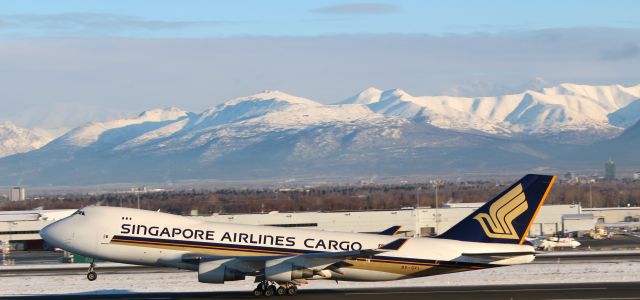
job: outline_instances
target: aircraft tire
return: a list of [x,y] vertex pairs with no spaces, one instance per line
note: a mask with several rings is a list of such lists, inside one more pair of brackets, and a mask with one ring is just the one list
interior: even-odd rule
[[285,295],[286,293],[286,288],[282,286],[281,286],[279,287],[278,287],[276,291],[276,295],[281,296]]
[[272,286],[268,286],[264,292],[264,296],[266,297],[270,297],[274,295],[276,293],[276,289],[275,286],[271,285]]
[[260,289],[257,288],[253,290],[253,296],[257,297],[261,297],[263,295],[263,291]]
[[286,289],[286,291],[287,295],[292,296],[296,294],[298,289],[297,288],[295,285],[291,285],[290,287]]
[[88,272],[87,275],[87,279],[90,281],[95,281],[97,278],[97,273],[92,271],[93,272]]

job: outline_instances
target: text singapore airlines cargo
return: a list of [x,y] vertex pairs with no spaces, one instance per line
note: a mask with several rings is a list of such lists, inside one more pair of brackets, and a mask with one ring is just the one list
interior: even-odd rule
[[[158,212],[114,207],[87,207],[42,229],[41,235],[45,241],[54,246],[89,257],[131,264],[172,267],[197,271],[199,282],[222,283],[254,276],[259,284],[253,292],[257,296],[296,294],[296,285],[308,280],[327,279],[345,281],[386,281],[527,263],[534,259],[534,248],[524,243],[528,232],[555,179],[551,176],[530,174],[524,177],[441,235],[433,238],[394,238],[394,227],[379,234],[344,233],[302,229],[204,222],[185,217]],[[89,280],[96,280],[93,263],[87,276]]]

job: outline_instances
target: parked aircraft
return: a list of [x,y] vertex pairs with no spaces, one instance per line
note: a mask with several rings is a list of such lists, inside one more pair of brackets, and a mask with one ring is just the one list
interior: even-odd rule
[[[115,207],[87,207],[79,210],[69,217],[51,224],[41,230],[41,235],[47,243],[71,252],[98,259],[131,264],[172,267],[197,271],[199,282],[222,284],[227,281],[244,280],[246,276],[254,276],[258,285],[253,291],[255,296],[296,294],[298,285],[309,280],[329,279],[339,281],[386,281],[497,267],[531,262],[535,255],[534,247],[524,244],[527,234],[554,181],[556,176],[527,175],[521,179],[441,235],[433,238],[399,238],[393,235],[398,229],[389,229],[382,234],[333,232],[294,228],[214,223],[159,212]],[[96,280],[95,264],[91,263],[87,276],[89,280]]]
[[581,245],[581,243],[572,238],[568,237],[539,237],[529,241],[536,249],[540,249],[550,251],[556,248],[572,248],[574,249]]

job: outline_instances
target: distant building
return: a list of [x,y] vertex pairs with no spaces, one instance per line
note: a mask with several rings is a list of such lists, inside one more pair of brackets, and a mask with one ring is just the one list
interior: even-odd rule
[[604,179],[607,180],[613,180],[616,178],[615,175],[616,168],[615,166],[615,162],[611,160],[611,158],[610,157],[609,161],[605,162],[605,174]]
[[12,187],[10,191],[9,198],[10,201],[25,201],[26,199],[26,189],[23,187]]
[[144,186],[131,188],[131,192],[134,193],[147,193],[149,191],[147,186],[146,185],[142,185]]
[[633,178],[634,182],[636,180],[640,180],[640,172],[636,172],[633,174]]
[[574,180],[576,178],[576,174],[573,172],[568,172],[564,174],[564,179],[570,181],[570,180]]

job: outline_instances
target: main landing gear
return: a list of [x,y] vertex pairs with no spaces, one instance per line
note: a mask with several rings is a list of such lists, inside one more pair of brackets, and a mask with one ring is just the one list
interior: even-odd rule
[[95,263],[93,259],[91,261],[87,275],[87,279],[90,281],[93,281],[97,279],[97,273],[94,271]]
[[291,296],[297,294],[297,287],[295,284],[291,283],[278,284],[277,288],[275,284],[265,281],[261,281],[253,291],[253,295],[256,297],[260,297],[262,296],[266,297],[270,297],[274,295],[281,296],[287,295]]

